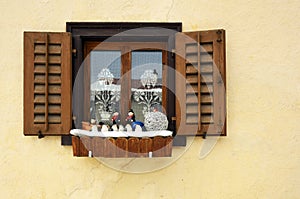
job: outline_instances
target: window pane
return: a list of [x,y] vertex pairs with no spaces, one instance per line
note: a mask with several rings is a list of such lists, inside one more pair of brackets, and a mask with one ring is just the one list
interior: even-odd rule
[[155,110],[162,111],[162,51],[133,51],[132,54],[132,66],[131,79],[132,92],[131,107],[135,113],[136,119],[140,121],[144,121],[144,117],[147,112],[150,112]]
[[90,90],[91,88],[90,108],[91,118],[96,119],[97,122],[101,122],[108,123],[111,117],[114,112],[119,112],[120,91],[121,87],[119,79],[120,79],[121,69],[121,61],[120,59],[121,55],[121,51],[92,51],[90,54],[90,77],[91,83]]

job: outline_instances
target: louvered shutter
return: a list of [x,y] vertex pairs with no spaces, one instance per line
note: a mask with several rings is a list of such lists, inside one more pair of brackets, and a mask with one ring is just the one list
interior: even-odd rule
[[57,33],[35,32],[24,32],[24,135],[36,135],[40,134],[47,135],[60,135],[69,134],[71,127],[71,44],[71,37],[70,33]]
[[209,31],[204,31],[184,33],[178,33],[176,36],[176,95],[177,99],[176,104],[176,123],[177,133],[181,135],[201,135],[205,134],[218,135],[226,135],[225,118],[226,114],[225,89],[226,82],[225,69],[225,30],[211,30]]

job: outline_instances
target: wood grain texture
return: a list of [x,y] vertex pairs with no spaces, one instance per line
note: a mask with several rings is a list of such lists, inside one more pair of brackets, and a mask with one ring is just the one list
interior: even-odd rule
[[84,136],[82,137],[72,136],[73,156],[84,157],[88,156],[89,151],[91,151],[94,157],[118,158],[137,157],[149,157],[149,152],[153,152],[153,157],[168,157],[172,156],[173,137],[165,137],[159,136],[151,138],[150,137],[136,138],[138,137],[122,138],[114,138],[90,137]]
[[68,135],[71,128],[71,45],[71,37],[70,33],[28,32],[24,32],[24,135],[37,135],[41,133],[44,135]]

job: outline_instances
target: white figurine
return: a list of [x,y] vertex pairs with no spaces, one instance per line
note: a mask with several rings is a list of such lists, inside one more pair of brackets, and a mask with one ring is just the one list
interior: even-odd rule
[[132,128],[130,124],[127,124],[125,127],[127,131],[128,132],[132,132]]
[[114,125],[111,126],[113,127],[111,127],[113,131],[118,131],[118,127],[115,123]]
[[142,127],[140,125],[136,125],[135,128],[135,132],[137,133],[142,132]]
[[107,125],[102,125],[101,132],[108,132],[109,129],[108,129]]
[[122,131],[120,132],[124,131],[124,126],[123,125],[119,125],[119,131]]

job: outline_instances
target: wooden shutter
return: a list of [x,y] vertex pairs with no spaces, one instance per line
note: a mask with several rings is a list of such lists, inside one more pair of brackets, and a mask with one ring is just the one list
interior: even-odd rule
[[178,33],[176,36],[176,69],[177,73],[176,78],[176,95],[177,99],[176,104],[176,123],[177,133],[181,135],[201,135],[205,134],[218,135],[226,135],[225,118],[226,114],[225,89],[226,82],[225,69],[225,30],[212,30],[210,31],[204,31],[184,33]]
[[69,134],[71,127],[71,44],[71,37],[70,33],[56,33],[34,32],[24,32],[24,135],[36,135],[40,134],[47,135],[58,135]]

